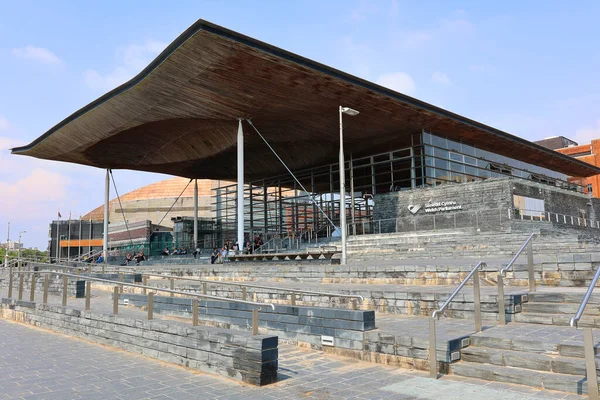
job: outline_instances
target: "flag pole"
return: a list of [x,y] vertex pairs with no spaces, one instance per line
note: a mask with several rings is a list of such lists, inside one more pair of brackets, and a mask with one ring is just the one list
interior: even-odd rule
[[71,211],[69,214],[68,224],[68,228],[67,249],[67,261],[71,260],[70,259],[70,248],[71,230]]
[[59,263],[60,259],[59,253],[60,245],[60,233],[59,235],[60,227],[60,217],[61,219],[60,211],[58,211],[58,217],[56,230],[57,236],[56,252],[56,256],[55,259],[57,264]]

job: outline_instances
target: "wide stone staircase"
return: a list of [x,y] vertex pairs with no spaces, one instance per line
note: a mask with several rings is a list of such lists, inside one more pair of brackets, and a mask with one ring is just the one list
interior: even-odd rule
[[[513,255],[531,232],[478,232],[471,230],[444,230],[436,232],[418,233],[394,233],[351,236],[348,241],[348,258],[355,260],[371,261],[381,259],[389,259],[397,257],[404,259],[431,259],[447,257],[482,257],[486,256],[505,257]],[[600,250],[600,241],[588,232],[562,232],[541,230],[537,232],[539,236],[534,245],[537,255],[566,253],[570,254],[581,253]]]
[[[436,347],[441,372],[489,381],[512,383],[576,394],[585,394],[587,390],[582,331],[569,326],[569,320],[575,313],[600,262],[600,242],[586,233],[540,231],[533,243],[537,292],[527,292],[526,255],[522,255],[506,278],[505,299],[509,325],[498,325],[497,273],[511,258],[531,233],[503,232],[492,233],[456,230],[425,233],[401,233],[357,236],[349,240],[349,265],[303,265],[287,262],[262,264],[238,262],[221,265],[142,265],[137,271],[209,280],[208,294],[240,299],[242,295],[260,302],[271,302],[283,307],[277,318],[261,313],[261,328],[291,343],[308,344],[311,348],[380,363],[427,370],[429,350],[428,317],[439,308],[480,259],[488,262],[481,274],[481,300],[484,330],[475,334],[473,289],[471,281],[450,305],[439,322]],[[303,316],[293,314],[303,307],[375,310],[375,327],[347,330],[335,338],[334,346],[323,346],[324,327],[308,327]],[[218,283],[234,282],[322,292],[363,295],[365,301],[357,305],[348,299],[298,293],[294,298],[299,307],[291,307],[291,294],[263,289],[253,289],[224,285]],[[591,297],[579,326],[600,327],[600,292]],[[205,323],[246,330],[246,319],[235,322],[233,310],[227,309],[217,316],[204,315]],[[176,305],[166,298],[164,310],[178,317],[189,317],[190,304]],[[203,283],[188,281],[177,285],[187,291],[198,292],[203,290]],[[169,281],[157,277],[151,285],[168,288]],[[600,339],[600,329],[593,333],[597,343]]]
[[[528,302],[522,304],[522,312],[515,315],[515,321],[525,323],[560,326],[569,326],[570,319],[577,311],[583,297],[583,293],[579,292],[567,291],[564,288],[561,292],[531,293],[528,296]],[[590,298],[584,314],[577,325],[580,327],[587,327],[600,328],[600,294],[593,294]]]
[[[492,381],[512,383],[571,393],[587,394],[587,386],[583,342],[581,331],[571,328],[533,324],[514,323],[507,326],[497,327],[470,336],[471,345],[461,350],[461,361],[449,367],[452,374]],[[597,370],[600,363],[600,358],[596,356]]]

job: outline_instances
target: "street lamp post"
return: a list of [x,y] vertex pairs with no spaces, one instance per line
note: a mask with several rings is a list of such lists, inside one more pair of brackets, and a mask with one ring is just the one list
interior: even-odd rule
[[21,264],[21,248],[22,246],[21,237],[23,233],[26,233],[26,231],[20,231],[19,233],[18,246],[17,252],[18,251],[17,258],[18,266],[20,270]]
[[346,241],[346,212],[345,189],[345,167],[343,143],[343,114],[351,116],[355,116],[359,114],[359,111],[346,107],[339,106],[339,113],[340,135],[339,165],[340,189],[340,229],[342,245],[342,252],[341,265],[345,265],[347,260]]

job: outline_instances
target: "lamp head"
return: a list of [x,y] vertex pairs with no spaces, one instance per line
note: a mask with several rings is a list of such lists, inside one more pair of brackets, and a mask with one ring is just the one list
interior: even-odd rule
[[355,116],[359,114],[359,111],[353,109],[348,107],[341,107],[341,112],[347,115],[351,116]]

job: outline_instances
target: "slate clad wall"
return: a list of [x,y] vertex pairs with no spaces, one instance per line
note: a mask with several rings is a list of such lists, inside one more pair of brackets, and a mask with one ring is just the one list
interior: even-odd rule
[[[275,311],[265,305],[259,313],[259,326],[277,334],[283,340],[308,343],[315,348],[322,348],[321,341],[321,335],[334,337],[334,345],[339,348],[358,349],[362,350],[362,342],[365,331],[375,329],[375,311],[367,310],[358,311],[343,309],[275,305]],[[241,329],[250,329],[252,321],[251,313],[254,306],[250,305],[214,301],[199,301],[199,320],[217,322]],[[179,315],[190,317],[192,308],[191,299],[172,297],[154,296],[154,312]],[[128,299],[128,304],[140,307],[147,307],[147,296],[127,293],[122,295],[122,299]]]
[[532,182],[525,184],[516,180],[511,183],[514,194],[544,200],[545,211],[570,216],[579,217],[579,210],[584,210],[587,214],[587,218],[595,218],[600,215],[600,199],[594,198],[580,193],[549,187],[549,186]]
[[[399,218],[397,232],[403,232],[417,230],[447,229],[479,226],[483,230],[496,230],[509,227],[508,213],[507,209],[512,207],[512,196],[508,179],[489,179],[491,180],[459,184],[448,184],[433,188],[426,188],[375,195],[374,220]],[[423,208],[413,215],[408,209],[409,205],[422,205],[432,202],[447,202],[453,201],[462,206],[461,210],[445,212],[425,213]],[[382,225],[382,233],[394,232],[396,221],[391,221]],[[502,213],[498,209],[506,210]],[[479,216],[474,216],[477,211]],[[433,218],[435,213],[435,225]]]
[[[542,221],[517,221],[507,212],[514,207],[513,194],[544,200],[545,211],[577,217],[581,210],[585,211],[586,218],[594,220],[600,215],[600,200],[583,194],[547,185],[514,178],[499,178],[475,182],[443,185],[433,188],[426,188],[375,195],[374,220],[390,220],[382,223],[381,233],[419,231],[439,229],[478,228],[483,231],[547,229],[559,230],[566,228],[563,224],[559,224]],[[442,202],[453,201],[462,206],[462,210],[443,212],[427,213],[422,209],[413,215],[408,209],[409,205],[422,205],[432,202]]]
[[142,355],[209,373],[216,373],[226,377],[255,385],[263,385],[277,381],[278,357],[278,337],[271,335],[261,335],[253,336],[248,332],[201,326],[193,326],[173,321],[166,322],[155,320],[147,321],[111,315],[106,315],[21,301],[17,301],[13,304],[12,300],[3,298],[0,313],[1,317],[18,321],[74,336],[80,337]]

